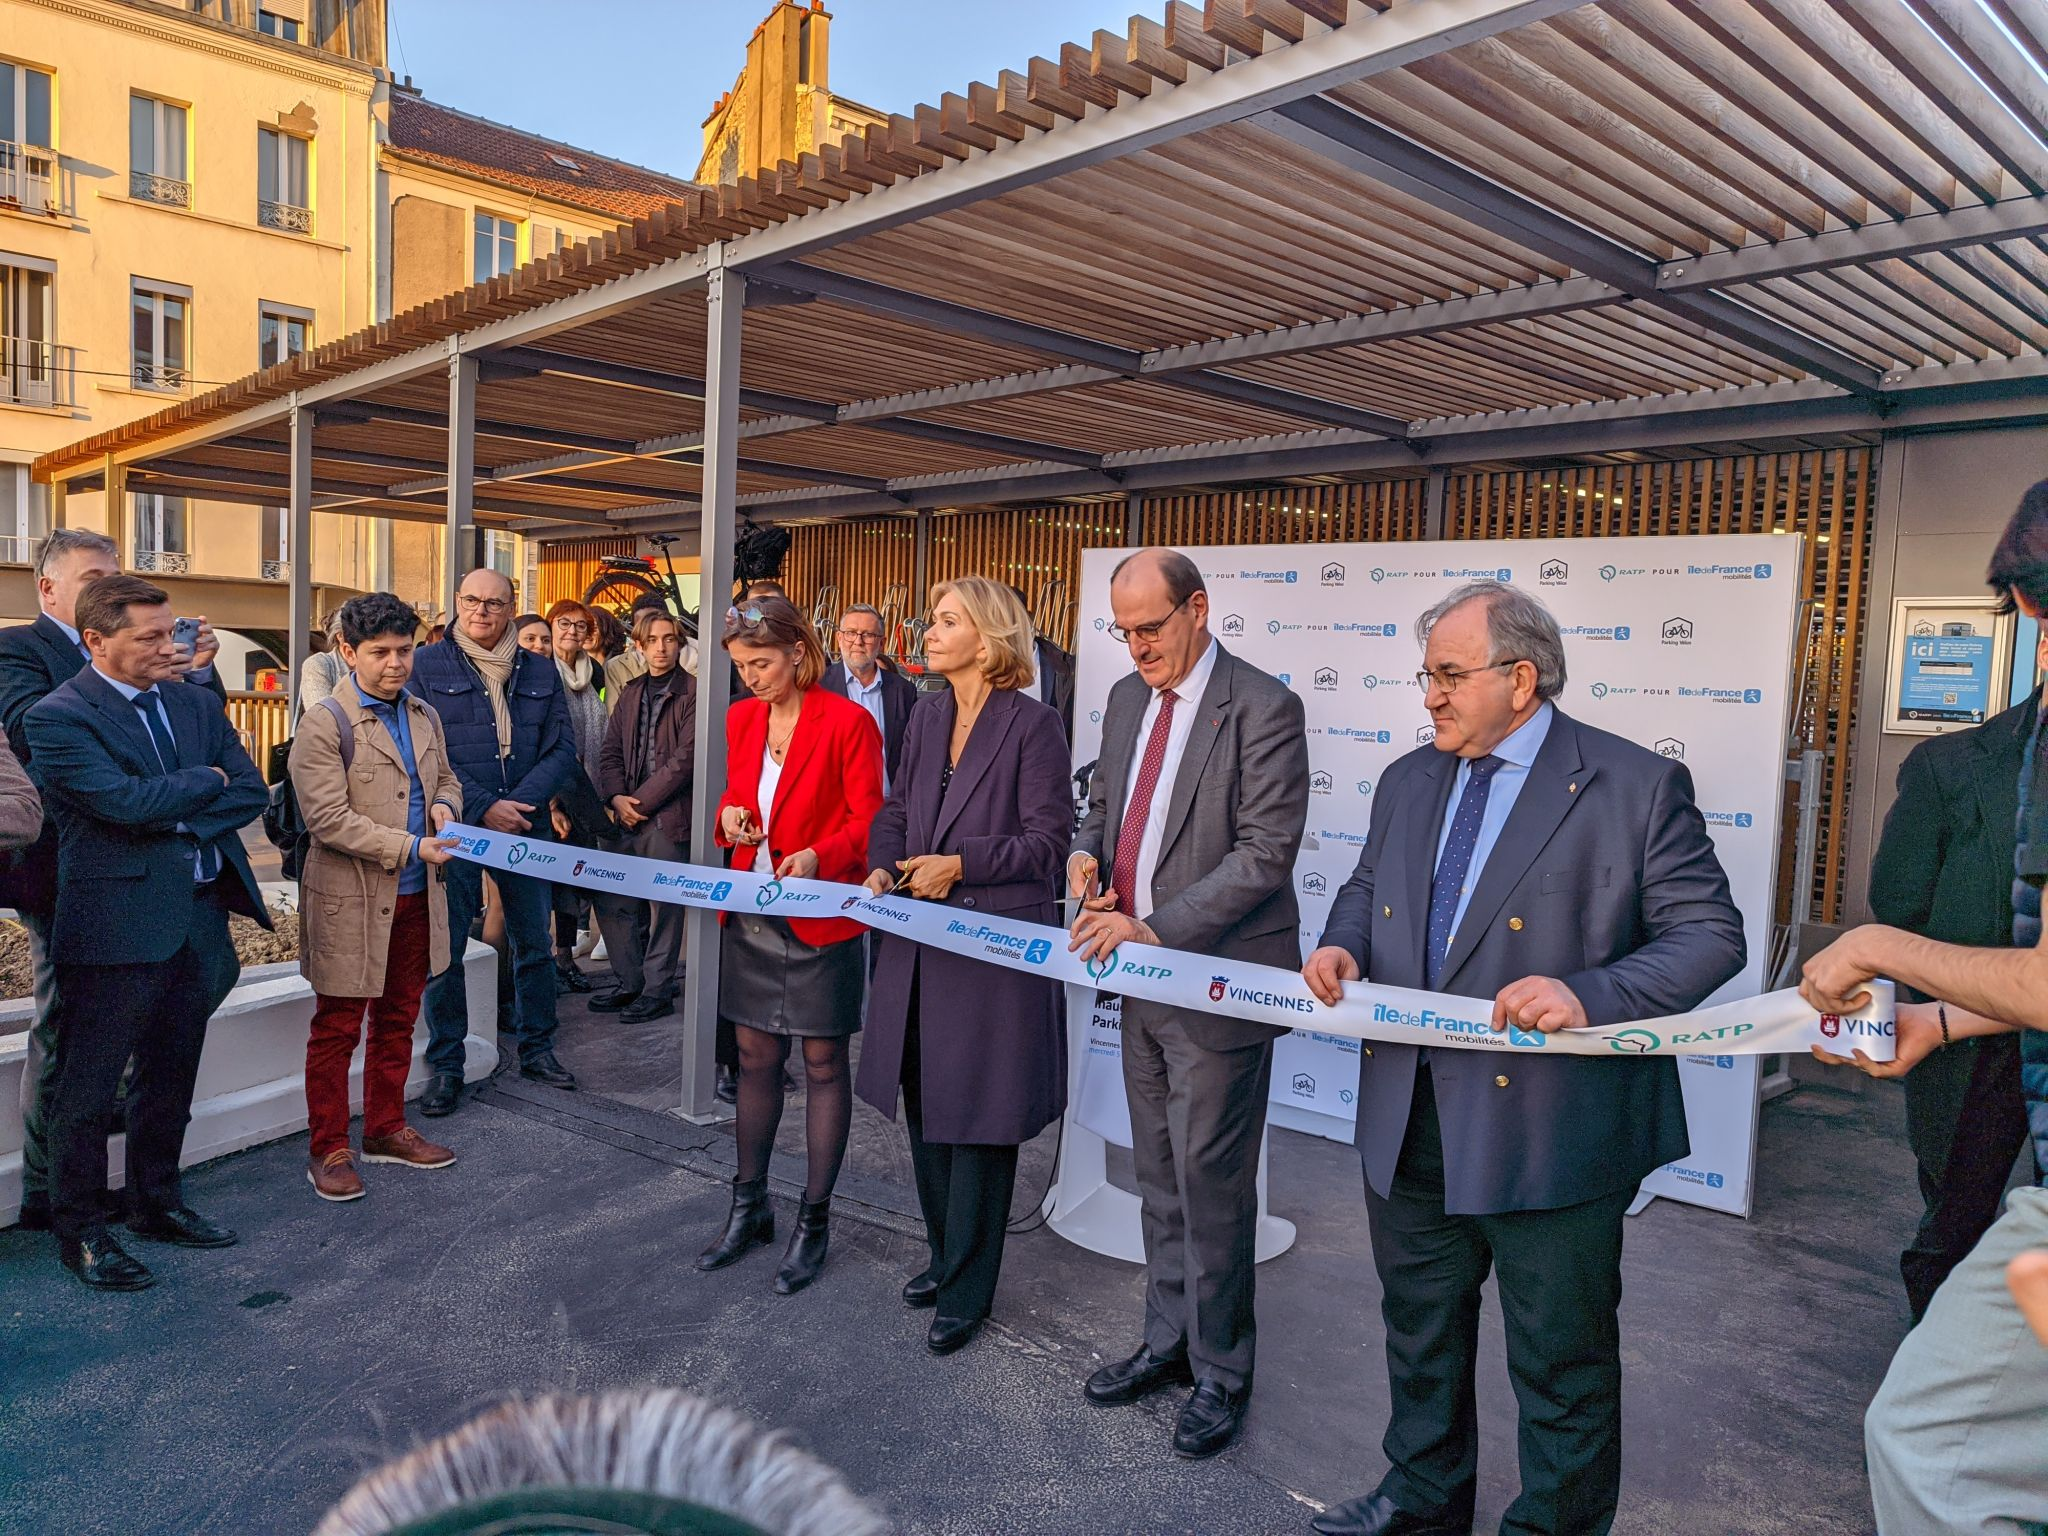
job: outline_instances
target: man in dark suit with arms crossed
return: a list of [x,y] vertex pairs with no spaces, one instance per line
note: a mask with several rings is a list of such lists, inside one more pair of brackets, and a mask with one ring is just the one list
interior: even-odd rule
[[[1126,942],[1158,944],[1234,960],[1292,967],[1300,953],[1293,870],[1307,815],[1308,767],[1302,701],[1282,683],[1228,653],[1208,634],[1208,596],[1194,562],[1171,549],[1145,549],[1125,559],[1111,578],[1112,633],[1127,645],[1137,671],[1116,682],[1106,707],[1100,761],[1068,866],[1069,894],[1084,901],[1071,948],[1100,963]],[[1194,1385],[1177,1423],[1173,1449],[1184,1457],[1212,1456],[1232,1442],[1241,1424],[1253,1379],[1257,1161],[1265,1123],[1276,1027],[1127,998],[1122,1016],[1122,1056],[1147,1261],[1144,1341],[1134,1354],[1093,1374],[1085,1392],[1097,1404],[1129,1403],[1169,1384]]]
[[270,925],[237,833],[267,804],[267,790],[216,700],[176,681],[184,668],[167,594],[140,577],[116,575],[92,583],[77,599],[77,625],[94,661],[29,711],[25,724],[31,758],[48,795],[59,833],[59,878],[48,943],[61,998],[55,1088],[49,1116],[52,1220],[66,1267],[96,1289],[138,1290],[155,1278],[112,1239],[106,1227],[107,1125],[123,1070],[132,1054],[136,1068],[127,1111],[127,1225],[138,1236],[190,1247],[228,1247],[236,1238],[183,1203],[179,1164],[207,1022],[239,973],[226,919],[233,910]]
[[[29,757],[24,722],[29,709],[88,664],[89,655],[74,623],[77,596],[93,581],[118,572],[118,550],[112,538],[93,530],[65,528],[52,531],[38,546],[34,567],[40,615],[30,623],[0,629],[0,726],[24,767]],[[57,841],[54,819],[46,819],[41,836],[0,879],[0,901],[15,907],[29,936],[37,1020],[28,1035],[28,1059],[22,1083],[21,1106],[24,1127],[22,1227],[41,1230],[49,1225],[46,1107],[53,1075],[57,1001],[54,971],[47,952],[48,929],[56,879]],[[207,689],[224,702],[225,691],[213,661],[219,644],[202,616],[184,681]]]
[[1462,586],[1420,618],[1425,698],[1436,740],[1394,763],[1377,789],[1367,845],[1302,973],[1316,996],[1333,1005],[1352,979],[1493,1000],[1490,1024],[1508,1033],[1499,1052],[1364,1044],[1356,1118],[1374,1258],[1382,1287],[1393,1414],[1382,1444],[1391,1466],[1375,1492],[1331,1509],[1312,1523],[1325,1536],[1433,1536],[1471,1531],[1478,1446],[1474,1381],[1481,1286],[1490,1268],[1498,1275],[1511,1378],[1520,1408],[1521,1491],[1501,1524],[1513,1536],[1600,1536],[1612,1525],[1620,1479],[1619,1270],[1624,1216],[1642,1178],[1689,1149],[1675,1062],[1667,1058],[1555,1057],[1540,1050],[1545,1033],[1689,1011],[1743,966],[1743,928],[1682,765],[1571,720],[1552,705],[1566,678],[1556,621],[1536,599],[1497,582]]

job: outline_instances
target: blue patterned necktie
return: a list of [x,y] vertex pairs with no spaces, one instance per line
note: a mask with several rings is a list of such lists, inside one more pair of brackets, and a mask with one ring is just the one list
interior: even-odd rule
[[1426,953],[1426,985],[1435,988],[1442,973],[1453,936],[1455,918],[1471,867],[1493,774],[1504,765],[1504,760],[1490,755],[1473,761],[1432,881]]
[[[137,693],[132,701],[143,718],[161,767],[167,775],[177,767],[176,749],[162,710],[161,697],[154,688]],[[217,878],[219,870],[219,857],[212,845],[203,845],[198,849],[194,878],[201,883]]]

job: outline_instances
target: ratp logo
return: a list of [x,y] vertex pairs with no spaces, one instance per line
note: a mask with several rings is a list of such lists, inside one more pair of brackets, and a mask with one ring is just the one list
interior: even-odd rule
[[1369,574],[1373,583],[1380,584],[1387,578],[1388,573],[1384,568],[1374,567]]
[[1104,715],[1100,709],[1090,710],[1090,717],[1091,723],[1100,724]]
[[1625,1054],[1644,1054],[1656,1050],[1662,1043],[1660,1037],[1652,1031],[1640,1028],[1628,1028],[1608,1038],[1611,1050]]
[[1599,574],[1603,582],[1612,582],[1617,578],[1618,572],[1614,565],[1609,564],[1599,567]]
[[1302,889],[1305,894],[1320,895],[1327,893],[1328,885],[1327,878],[1318,872],[1310,872],[1302,878]]
[[1606,697],[1609,690],[1608,685],[1602,682],[1595,682],[1589,686],[1589,693],[1595,699],[1601,699]]
[[1684,761],[1686,753],[1685,743],[1680,739],[1673,737],[1666,737],[1655,742],[1652,750],[1659,756],[1672,760]]
[[1359,779],[1355,785],[1356,792],[1361,796],[1368,796],[1372,794],[1375,784],[1369,779]]
[[1569,565],[1565,560],[1553,559],[1543,562],[1539,567],[1539,584],[1554,586],[1569,584]]
[[1096,631],[1101,632],[1106,630],[1107,626],[1107,620],[1102,617],[1096,617],[1093,621],[1093,626]]
[[1099,982],[1114,974],[1117,968],[1119,951],[1113,948],[1108,954],[1084,961],[1084,969],[1091,979]]
[[1665,620],[1662,625],[1660,638],[1663,644],[1675,646],[1688,646],[1692,644],[1695,634],[1694,622],[1682,616],[1674,616]]
[[527,845],[522,841],[511,845],[507,850],[506,856],[508,864],[517,865],[525,860],[529,851]]
[[782,895],[783,883],[780,879],[775,879],[760,888],[756,893],[754,898],[757,909],[765,909],[773,904]]
[[1269,620],[1267,626],[1269,634],[1276,635],[1281,634],[1283,627],[1281,621],[1277,620]]
[[1241,614],[1232,613],[1223,617],[1220,626],[1220,632],[1226,636],[1242,636],[1245,631],[1245,622]]

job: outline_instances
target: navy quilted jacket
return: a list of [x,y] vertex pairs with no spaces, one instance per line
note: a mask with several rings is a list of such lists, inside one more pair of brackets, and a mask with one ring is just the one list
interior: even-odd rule
[[[2020,781],[2020,813],[2013,893],[2015,947],[2038,948],[2043,932],[2042,902],[2044,882],[2048,882],[2048,733],[2041,722],[2048,722],[2048,711],[2044,711],[2029,746]],[[2048,1185],[2048,1031],[2029,1029],[2022,1032],[2022,1080],[2038,1167],[2042,1172],[2042,1182]]]
[[[577,744],[557,668],[551,659],[520,649],[507,688],[513,728],[511,756],[499,759],[495,723],[483,677],[451,639],[418,649],[410,688],[441,715],[449,758],[463,790],[464,821],[479,825],[492,803],[505,798],[542,808],[562,790],[577,765]],[[536,813],[534,826],[546,836],[546,816]]]

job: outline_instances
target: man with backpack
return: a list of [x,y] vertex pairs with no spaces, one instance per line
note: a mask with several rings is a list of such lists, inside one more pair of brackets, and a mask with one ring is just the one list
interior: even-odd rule
[[341,609],[339,651],[350,670],[332,694],[304,712],[290,751],[290,780],[308,842],[301,855],[301,967],[316,995],[305,1072],[311,1145],[308,1178],[322,1199],[347,1202],[365,1193],[349,1143],[349,1065],[366,1020],[363,1161],[421,1168],[446,1168],[455,1156],[404,1123],[404,1094],[414,1030],[428,976],[460,956],[449,930],[445,867],[451,856],[441,829],[460,814],[463,792],[449,763],[441,722],[432,709],[404,691],[412,673],[418,618],[415,610],[390,593],[354,597]]

